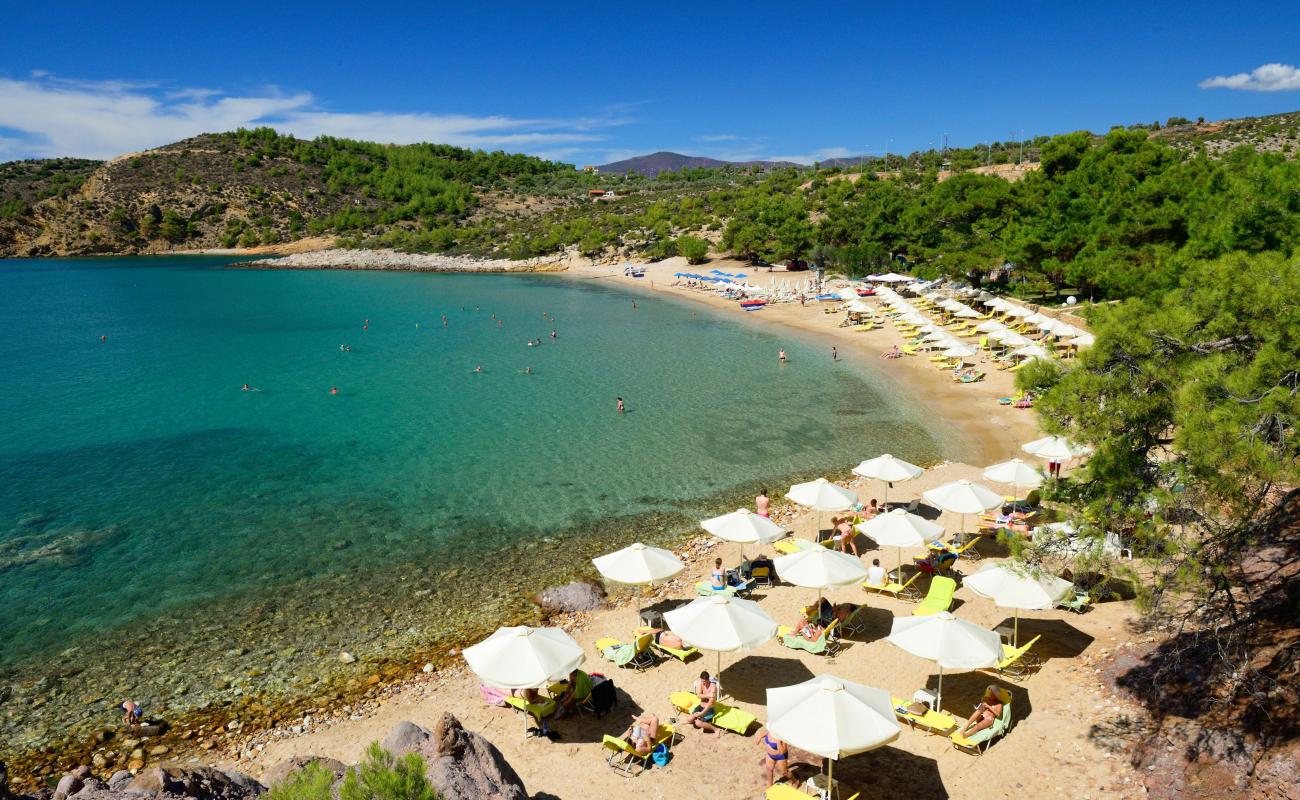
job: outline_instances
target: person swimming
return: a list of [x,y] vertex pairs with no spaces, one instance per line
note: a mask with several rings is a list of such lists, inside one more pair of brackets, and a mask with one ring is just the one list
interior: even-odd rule
[[473,372],[477,374],[482,372],[483,371],[481,365],[476,365],[476,366],[473,371]]
[[527,366],[521,370],[520,371],[521,373],[526,374],[532,374],[532,371],[531,366]]
[[337,387],[331,387],[330,391],[329,392],[330,395],[338,395],[339,391]]
[[618,413],[625,413],[625,404],[623,398],[617,397],[616,409]]
[[550,335],[553,340],[557,339],[557,331],[553,328]]

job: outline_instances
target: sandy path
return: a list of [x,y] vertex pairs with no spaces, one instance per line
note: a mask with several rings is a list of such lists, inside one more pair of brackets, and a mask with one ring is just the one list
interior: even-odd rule
[[[639,597],[623,590],[610,609],[558,621],[588,650],[587,668],[614,677],[624,702],[601,722],[588,717],[558,722],[561,741],[523,740],[523,720],[511,710],[484,706],[478,698],[477,681],[462,667],[412,678],[409,683],[335,721],[314,721],[305,734],[276,731],[261,737],[261,749],[229,763],[255,774],[291,756],[315,754],[355,763],[368,743],[382,738],[401,719],[431,726],[445,710],[457,714],[468,728],[483,733],[501,749],[534,794],[566,799],[621,796],[629,790],[648,798],[761,797],[763,785],[757,737],[688,731],[671,764],[629,782],[604,767],[601,734],[622,732],[629,714],[646,707],[666,718],[674,715],[666,698],[716,662],[712,653],[686,664],[668,660],[641,672],[608,666],[592,643],[603,635],[626,636],[636,623],[636,608],[655,599],[688,597],[716,553],[733,562],[738,548],[698,537],[682,549],[689,576]],[[1128,798],[1145,794],[1124,759],[1096,747],[1088,738],[1092,725],[1121,710],[1100,684],[1092,661],[1130,639],[1125,626],[1132,613],[1129,603],[1111,602],[1080,616],[1061,611],[1028,612],[1021,617],[1021,636],[1042,635],[1043,670],[1016,684],[978,672],[945,676],[943,705],[952,712],[970,708],[986,684],[999,683],[1012,688],[1015,727],[979,759],[955,750],[945,738],[905,729],[893,746],[842,760],[835,770],[848,792],[864,791],[863,798],[898,795],[914,799],[1007,797]],[[764,689],[830,673],[904,695],[937,682],[936,668],[885,642],[892,616],[911,614],[912,604],[848,589],[831,593],[831,598],[869,604],[868,629],[832,660],[786,649],[774,640],[746,655],[724,655],[722,680],[731,701],[764,719]],[[985,463],[1012,454],[1036,432],[1033,414],[997,406],[994,398],[1009,391],[1012,376],[994,371],[982,385],[955,385],[923,359],[880,362],[913,387],[919,401],[973,438]],[[848,356],[873,357],[900,339],[890,326],[865,335],[834,327],[838,320],[813,307],[783,306],[748,315],[736,309],[741,324],[786,325],[835,341]],[[650,267],[650,277],[633,282],[606,267],[575,271],[576,278],[615,280],[716,305],[735,305],[668,285],[680,265],[668,262]],[[816,594],[810,590],[780,585],[755,596],[777,621],[790,623]],[[923,490],[957,478],[979,479],[980,467],[945,463],[896,489],[894,497],[915,497]],[[964,618],[990,628],[1010,620],[1010,615],[962,587],[953,610]],[[777,515],[800,536],[812,535],[813,517],[782,508]],[[894,547],[876,551],[869,540],[859,538],[864,557],[890,565],[897,557]],[[959,571],[968,574],[999,555],[997,544],[985,542],[983,563],[960,562]],[[859,480],[854,485],[863,500],[878,496],[879,483]],[[959,522],[955,515],[941,514],[938,521],[954,531]]]

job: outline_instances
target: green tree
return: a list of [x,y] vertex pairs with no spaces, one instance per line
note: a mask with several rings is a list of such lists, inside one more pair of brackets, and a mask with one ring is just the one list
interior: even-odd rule
[[429,784],[425,774],[426,766],[418,754],[411,752],[398,759],[375,742],[368,747],[365,760],[348,772],[340,791],[340,800],[437,800],[438,795]]
[[687,235],[679,237],[676,241],[676,245],[680,254],[687,259],[689,264],[696,265],[705,263],[708,259],[708,242],[701,238]]

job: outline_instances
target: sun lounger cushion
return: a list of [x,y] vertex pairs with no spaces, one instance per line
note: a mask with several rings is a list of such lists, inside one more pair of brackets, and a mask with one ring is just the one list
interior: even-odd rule
[[896,716],[912,725],[919,726],[935,732],[944,733],[956,727],[957,723],[955,719],[947,714],[930,709],[924,714],[916,714],[907,710],[908,703],[894,696],[892,700]]
[[[714,702],[714,716],[711,721],[716,727],[734,732],[742,736],[747,735],[748,729],[757,720],[756,716],[736,707],[729,706],[720,702]],[[680,711],[688,713],[700,703],[699,697],[692,692],[675,692],[670,695],[670,703]]]

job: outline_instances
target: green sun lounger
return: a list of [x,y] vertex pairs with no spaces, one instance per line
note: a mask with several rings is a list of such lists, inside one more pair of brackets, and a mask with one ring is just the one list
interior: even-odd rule
[[933,576],[926,596],[913,612],[914,616],[930,615],[949,610],[957,587],[956,583],[953,579],[941,576]]
[[595,644],[603,657],[620,667],[629,666],[639,670],[654,664],[655,658],[651,650],[654,639],[654,633],[647,632],[637,636],[632,643],[625,643],[611,637],[598,639]]
[[800,649],[815,654],[822,654],[834,657],[840,648],[839,641],[832,635],[840,620],[836,619],[826,626],[816,640],[808,640],[802,636],[795,634],[792,628],[785,626],[780,626],[777,633],[785,647],[792,649]]
[[[653,747],[649,753],[640,754],[624,739],[606,734],[602,739],[603,748],[610,752],[605,761],[615,772],[625,777],[634,777],[649,768]],[[655,739],[656,746],[662,744],[670,748],[678,735],[672,725],[667,723],[660,723],[658,734]]]
[[990,727],[977,732],[969,737],[963,737],[957,732],[951,733],[950,738],[955,748],[974,755],[981,755],[991,744],[993,740],[1006,734],[1010,729],[1012,724],[1011,709],[1011,694],[1006,688],[998,688],[999,699],[1002,704],[1002,712]]
[[[727,730],[745,736],[757,717],[741,709],[715,701],[714,706],[715,713],[711,723],[720,729]],[[700,704],[700,698],[692,692],[675,692],[670,695],[670,703],[679,711],[683,713],[689,713]]]

